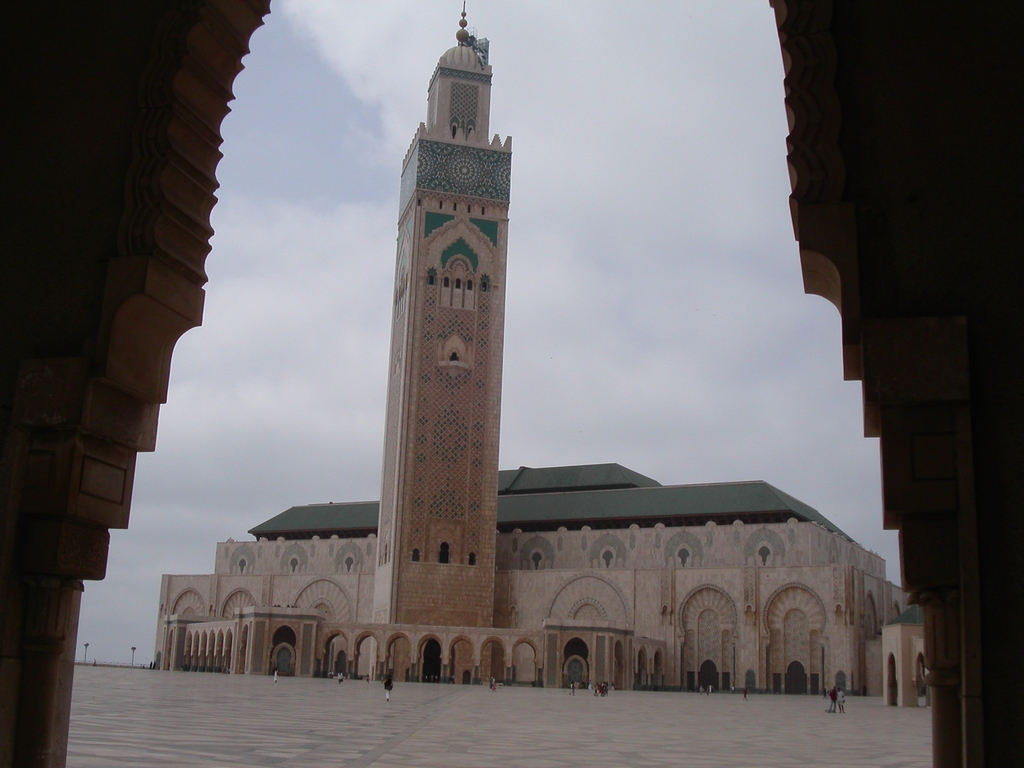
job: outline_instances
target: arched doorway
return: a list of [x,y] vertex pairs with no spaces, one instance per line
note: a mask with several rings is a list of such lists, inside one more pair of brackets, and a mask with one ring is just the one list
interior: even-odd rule
[[474,677],[479,675],[479,671],[474,668],[474,656],[473,647],[469,640],[460,637],[451,644],[449,658],[448,675],[451,680],[468,684],[472,682]]
[[785,679],[785,694],[798,694],[803,695],[807,693],[807,676],[803,664],[798,661],[792,661],[787,668]]
[[273,661],[275,671],[281,676],[291,676],[293,673],[293,666],[294,654],[292,648],[287,645],[281,645],[276,648]]
[[339,650],[335,656],[334,663],[334,668],[333,670],[336,675],[347,675],[347,656],[345,650]]
[[270,673],[276,672],[282,676],[289,676],[294,674],[295,658],[295,649],[297,642],[296,634],[289,626],[283,625],[274,632],[271,644]]
[[698,676],[698,685],[702,687],[706,690],[719,688],[719,678],[717,666],[711,659],[707,659],[700,665]]
[[637,664],[635,674],[635,678],[634,685],[641,690],[647,686],[647,658],[646,651],[642,648],[640,648],[637,655]]
[[377,673],[377,658],[378,654],[377,639],[372,635],[368,634],[356,640],[354,648],[354,654],[352,675],[373,679]]
[[396,681],[409,681],[411,673],[410,664],[411,647],[409,639],[404,635],[397,635],[390,640],[387,647],[385,665],[388,674]]
[[513,660],[512,676],[515,682],[535,684],[537,678],[536,663],[536,651],[529,642],[522,641],[514,646],[512,654]]
[[497,640],[490,640],[484,644],[481,653],[481,678],[491,677],[500,682],[505,680],[506,672],[506,668],[505,653],[503,645]]
[[894,655],[890,652],[887,662],[887,679],[888,687],[887,704],[890,706],[898,706],[898,684],[896,662]]
[[439,682],[441,673],[441,648],[440,644],[436,639],[430,638],[422,645],[421,682]]
[[585,683],[589,678],[588,660],[589,656],[589,649],[585,641],[577,637],[569,640],[564,647],[563,652],[564,661],[562,670],[563,686],[568,687],[570,683]]

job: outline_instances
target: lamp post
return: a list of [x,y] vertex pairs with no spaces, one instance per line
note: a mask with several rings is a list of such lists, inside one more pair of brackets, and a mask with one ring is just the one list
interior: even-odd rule
[[88,651],[89,643],[84,643],[84,652],[85,650],[84,656],[83,663],[87,663],[87,655]]
[[132,653],[132,667],[134,667],[134,657],[136,649],[136,647],[132,645],[131,649]]

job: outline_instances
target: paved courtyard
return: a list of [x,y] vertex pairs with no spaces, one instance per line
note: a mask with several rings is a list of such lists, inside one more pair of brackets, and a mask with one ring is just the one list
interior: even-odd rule
[[378,683],[283,678],[276,684],[266,677],[186,673],[80,666],[76,668],[68,762],[69,768],[117,767],[324,766],[449,766],[453,768],[561,768],[565,766],[696,767],[802,766],[916,768],[930,766],[930,711],[885,707],[880,698],[848,698],[847,715],[825,715],[825,701],[816,697],[752,696],[745,703],[740,695],[614,692],[606,698],[554,689],[511,688],[492,693],[484,686],[397,684],[388,704]]

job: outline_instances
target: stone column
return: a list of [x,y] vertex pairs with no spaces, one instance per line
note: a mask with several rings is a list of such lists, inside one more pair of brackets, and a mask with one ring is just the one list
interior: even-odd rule
[[15,747],[15,765],[27,768],[55,768],[65,764],[79,611],[83,584],[79,580],[29,574],[25,576],[24,601],[24,625],[22,639],[22,682],[18,698],[18,716],[33,726],[18,729]]
[[928,670],[924,681],[932,688],[932,720],[933,764],[936,768],[959,768],[962,764],[962,714],[960,696],[961,681],[960,644],[960,618],[959,591],[954,589],[921,593],[918,599],[924,610],[925,624],[925,663]]

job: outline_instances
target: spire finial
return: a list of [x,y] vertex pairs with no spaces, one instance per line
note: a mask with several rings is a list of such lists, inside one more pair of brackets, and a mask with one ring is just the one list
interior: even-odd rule
[[466,17],[466,12],[465,8],[466,4],[464,0],[463,7],[459,24],[460,29],[457,31],[456,36],[457,40],[460,44],[464,44],[468,41],[470,36],[466,28],[468,24]]

